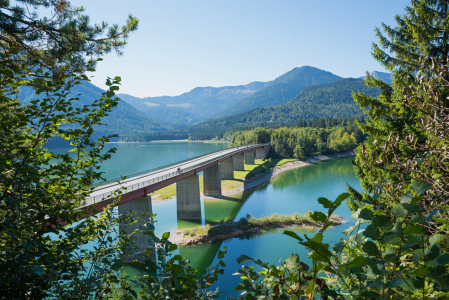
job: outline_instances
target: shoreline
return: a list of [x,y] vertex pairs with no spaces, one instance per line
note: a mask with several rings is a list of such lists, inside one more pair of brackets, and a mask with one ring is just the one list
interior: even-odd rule
[[[316,224],[306,221],[295,222],[293,219],[284,223],[272,224],[264,226],[257,227],[257,226],[245,229],[237,228],[238,222],[227,223],[216,225],[210,228],[211,229],[223,227],[233,227],[234,231],[229,233],[211,235],[213,234],[201,234],[197,236],[192,236],[188,237],[188,235],[181,232],[183,231],[177,231],[174,237],[169,239],[171,243],[186,245],[201,244],[201,243],[213,241],[218,240],[224,240],[232,238],[241,236],[254,234],[262,231],[266,231],[271,229],[278,228],[298,227],[316,229],[322,228],[325,224],[321,223]],[[339,216],[333,216],[330,221],[334,223],[328,228],[340,225],[348,221]]]
[[149,143],[168,142],[191,142],[210,143],[226,143],[230,144],[230,142],[226,141],[216,140],[218,141],[210,140],[193,140],[183,139],[181,140],[162,140],[144,141],[133,141],[127,142],[123,141],[113,142],[109,142],[105,143],[108,144],[133,143]]
[[[200,195],[201,198],[211,200],[216,199],[220,199],[224,197],[228,197],[235,196],[248,191],[264,183],[269,181],[276,176],[286,171],[314,164],[318,162],[324,161],[329,159],[350,157],[355,155],[354,151],[347,152],[325,155],[319,155],[311,157],[305,161],[300,161],[288,162],[281,166],[276,166],[268,173],[260,173],[256,174],[253,178],[248,179],[244,179],[244,182],[237,187],[229,190],[222,191],[222,196],[220,197],[204,196],[201,190]],[[157,199],[151,201],[154,203],[164,202],[172,200],[176,198],[175,196],[164,199]]]

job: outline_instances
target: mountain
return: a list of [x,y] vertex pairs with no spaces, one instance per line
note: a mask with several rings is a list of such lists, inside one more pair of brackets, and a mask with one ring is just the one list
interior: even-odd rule
[[[104,118],[101,123],[108,125],[104,126],[99,125],[94,127],[95,132],[93,137],[97,137],[101,135],[118,134],[121,136],[128,136],[150,131],[165,131],[179,128],[179,126],[165,122],[141,112],[129,104],[122,100],[118,104],[107,117]],[[95,100],[101,98],[101,94],[105,91],[89,82],[84,82],[80,85],[75,85],[72,89],[69,97],[73,97],[80,93],[81,95],[78,101],[72,101],[74,107],[81,107],[86,104],[90,104]],[[25,104],[38,97],[30,87],[23,86],[20,93],[18,94],[18,98]]]
[[191,132],[219,130],[228,129],[238,127],[257,126],[261,124],[289,124],[296,123],[300,120],[307,120],[321,118],[349,118],[363,115],[362,111],[355,102],[352,97],[352,91],[359,91],[372,96],[377,96],[380,92],[374,88],[367,87],[362,79],[350,79],[342,79],[326,84],[309,86],[305,88],[292,99],[286,103],[280,105],[257,108],[247,112],[218,119],[214,119],[200,123],[187,129]]
[[[377,79],[379,79],[383,81],[388,83],[392,83],[393,79],[393,77],[391,73],[381,72],[377,71],[373,71],[369,74],[372,76]],[[363,79],[366,77],[364,76],[358,78]]]
[[227,108],[263,88],[267,84],[264,82],[252,82],[246,85],[218,87],[199,87],[195,88],[189,92],[176,96],[149,97],[141,98],[136,97],[125,94],[119,94],[118,96],[139,110],[151,116],[159,118],[165,121],[181,124],[191,125],[210,118],[214,114]]
[[320,69],[308,66],[298,67],[280,76],[274,80],[266,84],[262,89],[247,97],[241,101],[213,116],[216,119],[227,116],[239,114],[253,109],[262,107],[282,104],[292,99],[302,90],[308,86],[325,84],[331,82],[341,79],[341,77]]

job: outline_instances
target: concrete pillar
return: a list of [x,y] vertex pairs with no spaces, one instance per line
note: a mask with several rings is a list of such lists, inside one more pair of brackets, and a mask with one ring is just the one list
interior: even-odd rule
[[[126,203],[122,204],[118,206],[118,211],[120,215],[124,215],[132,212],[137,214],[133,214],[133,218],[137,219],[137,222],[125,228],[126,235],[130,235],[137,229],[143,228],[145,224],[149,222],[149,218],[152,212],[151,196],[147,196],[145,197],[141,197]],[[155,247],[154,241],[150,242],[151,239],[149,235],[140,234],[135,237],[135,247],[137,248],[124,254],[123,259],[124,262],[130,262],[136,260],[143,263],[146,259],[144,258],[143,253],[150,246]],[[150,256],[153,261],[156,261],[156,253],[155,248]]]
[[254,151],[249,151],[244,153],[244,163],[247,164],[254,164]]
[[268,146],[264,146],[265,156],[265,158],[267,158],[270,150],[271,148],[271,147],[269,144]]
[[221,196],[222,194],[221,187],[221,183],[220,164],[217,164],[203,171],[203,195],[206,196]]
[[233,161],[233,170],[236,171],[244,171],[244,159],[243,154],[239,154],[237,155],[232,157]]
[[221,162],[220,163],[221,180],[230,180],[234,179],[233,168],[233,160],[234,159],[230,158],[226,160]]
[[259,159],[265,158],[265,149],[263,148],[257,148],[256,151],[256,157],[254,158]]
[[201,206],[200,199],[199,178],[197,174],[195,174],[184,179],[176,183],[177,213],[177,217],[180,219],[201,219]]

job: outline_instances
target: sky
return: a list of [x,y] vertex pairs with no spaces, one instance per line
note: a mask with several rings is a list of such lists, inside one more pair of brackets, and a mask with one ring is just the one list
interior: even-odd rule
[[379,0],[375,1],[345,0],[340,1],[330,0],[309,1],[303,0],[229,0],[224,1],[202,0],[147,0],[133,1],[99,0],[90,1],[72,0],[72,5],[83,6],[94,24],[105,21],[111,24],[123,25],[128,15],[132,14],[140,20],[138,30],[130,34],[123,56],[118,57],[115,53],[107,54],[98,65],[91,82],[104,89],[106,77],[121,76],[122,84],[119,93],[126,93],[137,97],[170,96],[180,95],[196,87],[210,86],[214,87],[244,85],[254,81],[270,81],[294,68],[307,65],[331,72],[342,77],[361,77],[368,71],[386,71],[371,56],[372,43],[378,41],[374,31],[382,22],[395,26],[394,15],[404,14],[404,7],[410,3],[404,0]]

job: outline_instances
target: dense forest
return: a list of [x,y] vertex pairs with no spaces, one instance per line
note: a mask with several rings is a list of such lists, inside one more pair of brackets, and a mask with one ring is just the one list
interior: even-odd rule
[[292,157],[299,159],[303,159],[311,155],[340,152],[349,151],[355,149],[359,143],[363,141],[365,137],[357,125],[364,120],[354,118],[349,120],[339,119],[321,119],[308,122],[307,127],[302,127],[306,122],[299,122],[297,127],[266,128],[260,127],[250,130],[246,130],[234,132],[229,132],[224,135],[225,139],[231,142],[233,146],[270,142],[272,146],[270,156],[287,158]]

